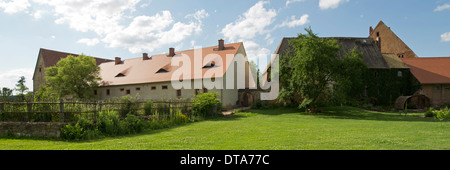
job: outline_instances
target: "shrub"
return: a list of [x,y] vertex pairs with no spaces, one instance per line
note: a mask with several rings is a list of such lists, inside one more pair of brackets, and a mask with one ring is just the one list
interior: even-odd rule
[[140,118],[132,114],[127,114],[126,119],[120,120],[118,112],[114,111],[101,111],[98,117],[88,116],[83,116],[79,118],[77,122],[64,126],[61,130],[61,138],[68,140],[79,140],[92,139],[97,138],[103,136],[110,136],[127,134],[138,133],[144,129],[145,125],[144,121]]
[[436,110],[432,112],[436,115],[436,117],[439,121],[440,119],[441,125],[442,127],[442,122],[445,118],[446,119],[450,117],[450,111],[448,107],[445,108],[440,110]]
[[434,108],[431,108],[425,112],[424,116],[427,117],[435,117],[436,116],[433,111],[434,111]]
[[96,138],[100,136],[100,132],[96,127],[96,126],[93,121],[88,119],[85,117],[81,117],[75,124],[71,124],[64,126],[61,130],[61,136],[63,139],[72,140],[77,140],[92,139]]
[[169,115],[170,113],[170,109],[171,111],[169,104],[165,103],[159,103],[158,102],[157,107],[156,109],[160,116],[162,116]]
[[121,134],[121,128],[119,115],[115,112],[107,110],[108,111],[103,111],[99,113],[98,124],[98,128],[103,134],[108,136],[117,135]]
[[256,100],[252,105],[251,108],[254,109],[259,109],[263,107],[263,104],[261,100],[260,99]]
[[141,132],[144,128],[144,121],[138,117],[134,115],[130,114],[129,113],[125,119],[124,119],[122,127],[125,129],[125,133],[130,134],[137,133]]
[[149,101],[147,101],[144,105],[144,111],[145,115],[152,115],[153,103],[150,99]]
[[214,92],[212,93],[203,93],[195,96],[194,100],[193,98],[192,109],[194,113],[194,114],[200,117],[204,118],[208,116],[212,116],[214,112],[215,113],[221,110],[221,103],[219,99],[217,98],[218,96],[218,94]]
[[129,95],[128,95],[120,98],[120,102],[119,115],[121,118],[124,118],[129,114],[137,115],[137,111],[139,110],[139,106],[137,102]]

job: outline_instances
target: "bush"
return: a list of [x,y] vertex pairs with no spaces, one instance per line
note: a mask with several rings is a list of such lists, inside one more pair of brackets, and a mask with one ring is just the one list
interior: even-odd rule
[[64,126],[61,130],[61,136],[63,139],[70,140],[79,140],[92,139],[97,138],[101,134],[92,120],[90,120],[85,117],[81,117],[75,124],[71,124]]
[[445,118],[446,119],[450,117],[450,111],[448,107],[445,108],[440,110],[435,110],[434,109],[433,114],[435,114],[437,119],[440,120],[441,124],[442,127],[442,122]]
[[200,117],[205,118],[208,116],[212,116],[216,112],[221,110],[221,103],[219,99],[217,98],[218,96],[218,94],[214,92],[212,93],[203,93],[195,96],[194,100],[193,98],[192,109],[194,113],[194,114]]
[[137,111],[139,110],[139,106],[135,99],[129,95],[128,95],[120,98],[120,103],[123,103],[121,104],[120,105],[119,112],[119,116],[122,118],[124,118],[129,114],[137,115]]
[[68,140],[86,140],[97,138],[103,136],[111,136],[127,134],[139,133],[144,129],[145,125],[144,121],[140,118],[132,114],[127,114],[126,119],[121,120],[117,111],[101,111],[98,117],[88,116],[84,116],[79,118],[77,122],[64,126],[61,130],[61,138]]
[[433,111],[435,110],[432,108],[429,109],[429,110],[425,112],[424,116],[427,117],[435,117],[436,116]]
[[251,108],[254,109],[259,109],[263,107],[263,104],[261,100],[259,99],[258,99],[252,104]]
[[144,128],[144,121],[138,117],[134,115],[130,114],[129,113],[125,119],[124,119],[122,127],[125,131],[124,132],[128,134],[138,133],[142,131]]
[[149,101],[147,101],[144,105],[144,111],[145,115],[152,115],[153,103],[150,99]]

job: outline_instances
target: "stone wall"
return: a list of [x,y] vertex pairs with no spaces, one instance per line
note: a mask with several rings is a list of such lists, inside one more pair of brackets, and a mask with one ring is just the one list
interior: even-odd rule
[[30,137],[59,138],[61,134],[61,128],[69,123],[55,122],[0,122],[0,136],[12,136],[10,135],[19,136],[26,136]]

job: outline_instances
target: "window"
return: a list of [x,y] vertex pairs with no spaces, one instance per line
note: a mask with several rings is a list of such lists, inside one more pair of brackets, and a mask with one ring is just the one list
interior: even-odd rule
[[137,86],[136,91],[140,91],[140,87],[138,87]]
[[182,95],[181,90],[177,90],[176,93],[177,97],[180,98],[181,98],[181,93]]
[[377,32],[377,37],[381,36],[380,35],[380,32]]
[[106,95],[109,96],[110,94],[110,89],[106,89]]
[[120,88],[120,92],[123,92],[124,90],[124,88]]
[[208,89],[207,88],[203,88],[203,93],[208,93]]
[[398,77],[402,77],[403,75],[402,71],[398,71],[397,75]]
[[167,90],[169,88],[167,87],[169,86],[166,85],[162,86],[163,91],[164,90]]
[[42,68],[39,68],[39,72],[42,72]]
[[156,90],[156,86],[152,86],[151,89],[152,90]]
[[131,94],[131,90],[129,89],[127,89],[126,92],[126,94]]
[[94,95],[97,95],[97,90],[94,90]]

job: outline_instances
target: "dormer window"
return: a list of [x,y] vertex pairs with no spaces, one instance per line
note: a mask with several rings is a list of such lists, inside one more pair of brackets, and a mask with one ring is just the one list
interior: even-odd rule
[[116,77],[125,77],[125,75],[121,73],[120,73],[115,76]]
[[202,68],[210,68],[215,67],[215,63],[216,62],[212,61],[211,62],[207,64]]
[[167,73],[168,71],[162,68],[155,73]]

